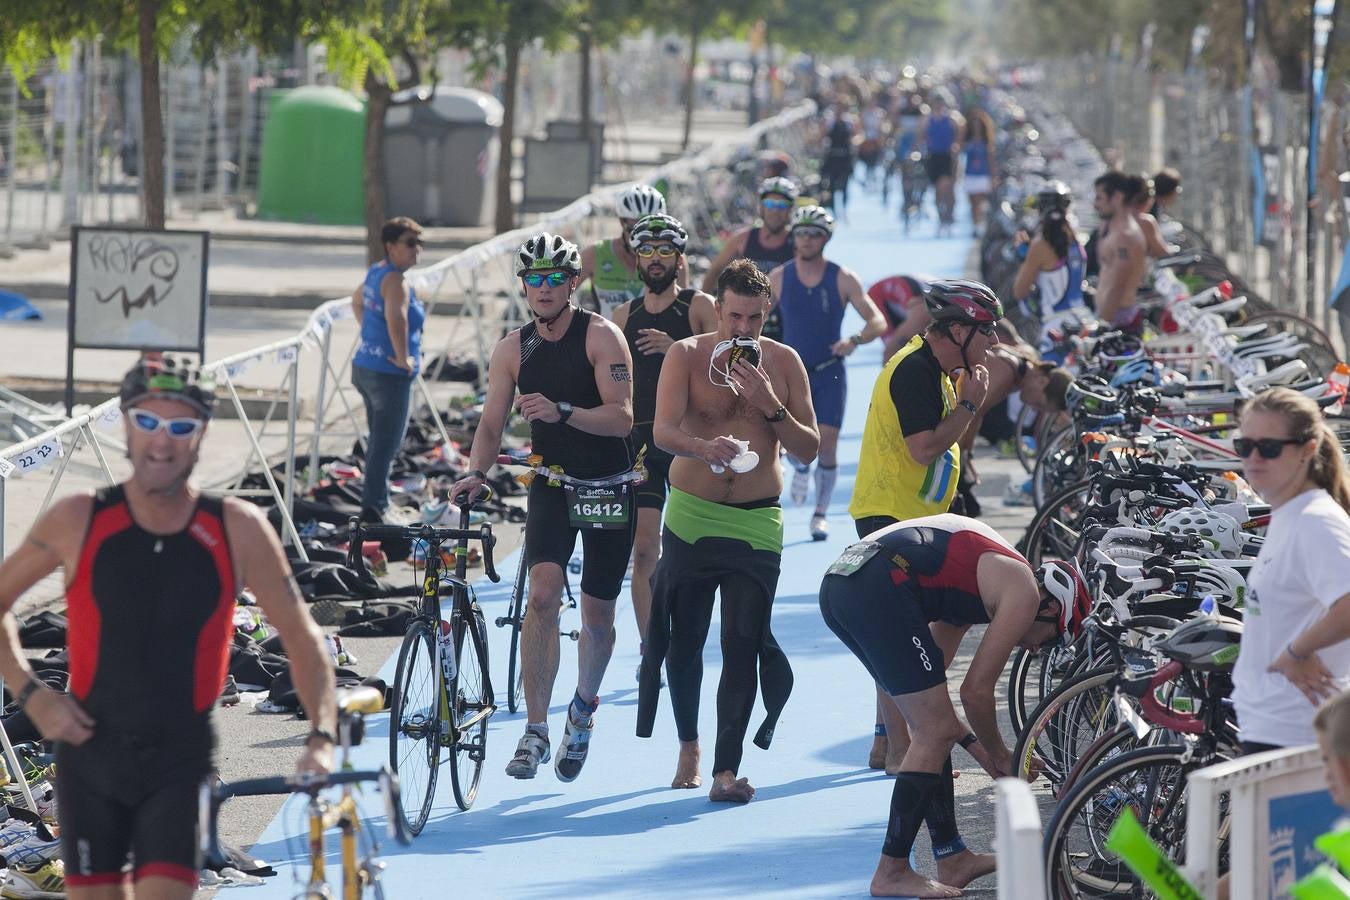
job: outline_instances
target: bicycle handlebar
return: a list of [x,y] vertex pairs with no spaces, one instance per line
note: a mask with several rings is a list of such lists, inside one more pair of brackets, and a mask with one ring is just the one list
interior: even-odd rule
[[198,791],[199,845],[206,862],[218,864],[226,861],[220,847],[218,831],[218,814],[224,802],[233,797],[304,793],[314,796],[329,787],[372,781],[377,781],[384,800],[386,822],[389,836],[405,847],[412,842],[398,811],[400,806],[400,790],[397,778],[386,765],[378,769],[337,772],[324,774],[304,773],[241,780],[232,783],[203,781]]
[[[460,508],[460,528],[437,528],[428,524],[418,525],[379,525],[362,523],[356,516],[349,520],[351,535],[347,555],[346,566],[360,573],[366,573],[366,567],[361,545],[364,539],[398,538],[436,543],[479,540],[483,551],[484,572],[493,583],[500,583],[501,577],[495,568],[493,552],[496,540],[490,524],[483,523],[475,529],[467,526],[472,503]],[[484,492],[474,502],[491,497],[491,490],[484,486]]]
[[1183,671],[1184,667],[1180,661],[1170,659],[1147,679],[1123,677],[1116,679],[1115,687],[1138,700],[1142,714],[1151,723],[1182,734],[1199,734],[1205,732],[1204,720],[1198,715],[1177,713],[1163,706],[1156,698],[1156,691]]

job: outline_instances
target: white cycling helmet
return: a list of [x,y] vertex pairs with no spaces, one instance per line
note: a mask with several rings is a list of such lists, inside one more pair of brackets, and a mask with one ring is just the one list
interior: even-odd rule
[[575,275],[581,273],[581,259],[579,250],[576,245],[562,237],[548,232],[544,232],[529,239],[518,249],[515,270],[516,277],[522,276],[532,270],[562,269]]
[[1237,521],[1225,513],[1195,507],[1168,512],[1158,523],[1158,529],[1169,533],[1199,535],[1210,548],[1212,552],[1224,558],[1236,558],[1242,555],[1246,540]]
[[667,207],[665,197],[651,185],[637,184],[620,194],[616,203],[618,218],[637,220],[649,215],[666,213]]
[[[1092,612],[1092,603],[1088,589],[1076,567],[1072,563],[1061,560],[1049,560],[1042,564],[1037,573],[1037,580],[1047,595],[1058,601],[1060,610],[1055,622],[1060,633],[1069,639],[1076,638],[1082,629],[1083,622]],[[1050,621],[1038,615],[1037,621]]]

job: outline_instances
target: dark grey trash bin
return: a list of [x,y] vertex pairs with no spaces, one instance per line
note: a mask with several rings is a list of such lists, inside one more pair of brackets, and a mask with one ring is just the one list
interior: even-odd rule
[[502,123],[504,110],[500,102],[488,94],[464,87],[438,87],[429,100],[392,106],[386,116],[386,131],[384,140],[386,208],[388,215],[407,215],[426,225],[475,226],[490,222],[495,196],[495,176],[499,154],[498,131]]

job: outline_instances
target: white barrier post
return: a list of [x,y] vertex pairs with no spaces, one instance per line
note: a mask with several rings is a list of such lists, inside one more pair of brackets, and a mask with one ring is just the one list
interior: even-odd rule
[[1047,897],[1046,876],[1042,854],[1042,832],[1040,815],[1030,785],[1020,779],[1005,777],[996,782],[996,814],[997,900],[1025,900]]
[[[1326,790],[1325,770],[1317,747],[1289,748],[1247,756],[1209,766],[1191,773],[1187,780],[1186,863],[1183,872],[1205,900],[1215,899],[1219,873],[1219,843],[1227,838],[1230,849],[1230,896],[1237,898],[1283,898],[1292,884],[1315,834],[1296,837],[1297,826],[1303,825],[1315,832],[1323,829],[1302,810],[1295,818],[1271,823],[1272,801],[1283,801]],[[1228,794],[1226,811],[1220,816],[1220,802],[1222,794]]]
[[325,395],[327,390],[328,358],[331,347],[332,326],[324,328],[320,346],[321,361],[319,367],[317,394],[315,402],[314,423],[310,449],[310,462],[306,484],[307,488],[312,489],[318,481],[321,430],[324,416],[327,407]]

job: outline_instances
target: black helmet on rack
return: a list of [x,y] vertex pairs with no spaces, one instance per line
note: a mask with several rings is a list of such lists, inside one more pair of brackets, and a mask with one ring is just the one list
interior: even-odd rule
[[1231,671],[1238,656],[1243,629],[1242,621],[1224,616],[1203,615],[1184,623],[1152,645],[1158,652],[1171,659],[1179,661],[1188,668],[1203,671]]
[[1075,415],[1083,415],[1100,417],[1114,414],[1120,411],[1120,394],[1103,377],[1092,375],[1085,375],[1077,378],[1066,389],[1065,399],[1067,411]]
[[1004,316],[1002,305],[996,294],[984,284],[971,280],[937,280],[930,282],[925,296],[925,302],[931,318],[935,322],[954,322],[958,324],[977,325],[995,322]]
[[1072,191],[1065,182],[1058,180],[1052,180],[1041,187],[1035,198],[1036,209],[1043,215],[1055,211],[1064,212],[1069,208],[1072,202]]
[[123,377],[119,392],[120,408],[125,410],[146,399],[168,399],[180,401],[191,406],[207,419],[212,417],[216,400],[213,377],[203,372],[186,357],[142,357]]

